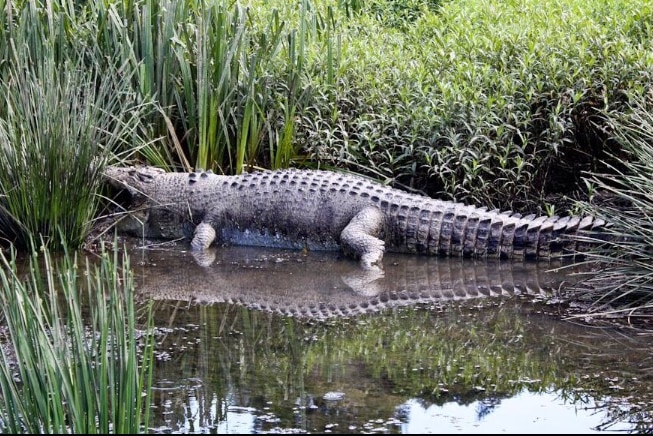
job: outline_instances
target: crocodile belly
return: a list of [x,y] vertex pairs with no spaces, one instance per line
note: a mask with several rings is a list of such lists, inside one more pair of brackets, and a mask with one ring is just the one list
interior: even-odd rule
[[297,249],[305,249],[319,251],[335,251],[340,250],[340,246],[338,242],[332,235],[325,233],[311,235],[307,234],[303,235],[291,235],[275,230],[265,228],[252,230],[248,229],[242,229],[231,227],[226,227],[222,229],[220,234],[222,242],[230,245],[267,247]]

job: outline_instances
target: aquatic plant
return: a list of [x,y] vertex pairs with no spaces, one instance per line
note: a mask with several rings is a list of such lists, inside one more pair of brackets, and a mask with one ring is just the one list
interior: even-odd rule
[[0,365],[0,431],[13,434],[68,433],[78,434],[143,433],[148,429],[153,350],[152,317],[148,310],[142,325],[134,305],[133,285],[128,256],[120,258],[116,249],[112,253],[103,251],[99,262],[81,262],[76,254],[66,253],[56,260],[45,247],[41,252],[35,252],[23,266],[18,264],[15,250],[9,257],[0,251],[0,296],[2,320],[2,361]]
[[611,249],[607,255],[605,251],[594,250],[589,252],[588,261],[602,265],[578,287],[576,297],[587,299],[591,305],[586,316],[618,316],[641,325],[650,325],[653,306],[653,254],[653,182],[650,176],[653,172],[653,98],[649,95],[634,101],[629,112],[610,115],[610,130],[620,143],[627,165],[615,158],[616,163],[610,166],[610,171],[589,173],[586,181],[592,185],[592,192],[601,192],[580,206],[585,212],[601,217],[614,225],[609,231],[615,235],[605,245]]

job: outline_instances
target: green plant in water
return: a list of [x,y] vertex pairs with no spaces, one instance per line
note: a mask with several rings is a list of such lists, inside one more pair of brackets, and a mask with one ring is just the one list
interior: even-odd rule
[[0,299],[6,336],[2,348],[3,363],[0,369],[0,431],[7,433],[135,434],[147,432],[149,419],[149,398],[152,381],[153,344],[151,307],[146,315],[143,334],[137,328],[138,315],[134,305],[134,288],[127,255],[120,259],[117,248],[110,253],[103,250],[99,262],[92,266],[87,258],[83,268],[76,256],[66,252],[60,260],[54,260],[46,248],[32,256],[27,269],[18,265],[14,250],[10,258],[0,252]]
[[[601,191],[609,201],[580,204],[581,209],[586,213],[598,216],[613,224],[610,232],[613,237],[607,242],[608,252],[597,250],[589,253],[589,261],[599,261],[603,267],[585,281],[590,287],[592,302],[591,313],[595,315],[616,314],[626,315],[634,319],[640,317],[646,318],[653,307],[653,218],[653,182],[650,177],[653,172],[653,102],[650,97],[634,99],[630,112],[608,113],[612,129],[621,145],[628,161],[628,166],[614,164],[609,166],[610,171],[605,173],[592,173],[587,179],[595,199]],[[615,156],[614,162],[621,162],[624,156]]]

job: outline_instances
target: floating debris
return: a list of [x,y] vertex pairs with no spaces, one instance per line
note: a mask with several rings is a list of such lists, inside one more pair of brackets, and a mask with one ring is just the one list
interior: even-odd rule
[[345,393],[341,392],[339,392],[331,391],[324,394],[323,399],[329,401],[339,401],[345,398]]

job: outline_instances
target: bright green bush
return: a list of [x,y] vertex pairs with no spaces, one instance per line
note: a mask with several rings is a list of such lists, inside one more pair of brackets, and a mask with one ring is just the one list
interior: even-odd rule
[[649,89],[653,64],[650,52],[652,15],[650,2],[514,1],[463,0],[446,2],[438,10],[428,10],[408,28],[392,29],[362,12],[356,22],[343,25],[343,47],[335,99],[325,97],[305,113],[297,136],[313,159],[335,166],[345,163],[356,170],[399,182],[430,194],[505,208],[542,206],[548,194],[572,194],[578,187],[583,171],[601,169],[601,160],[614,145],[605,130],[605,114],[626,111],[628,99]]

